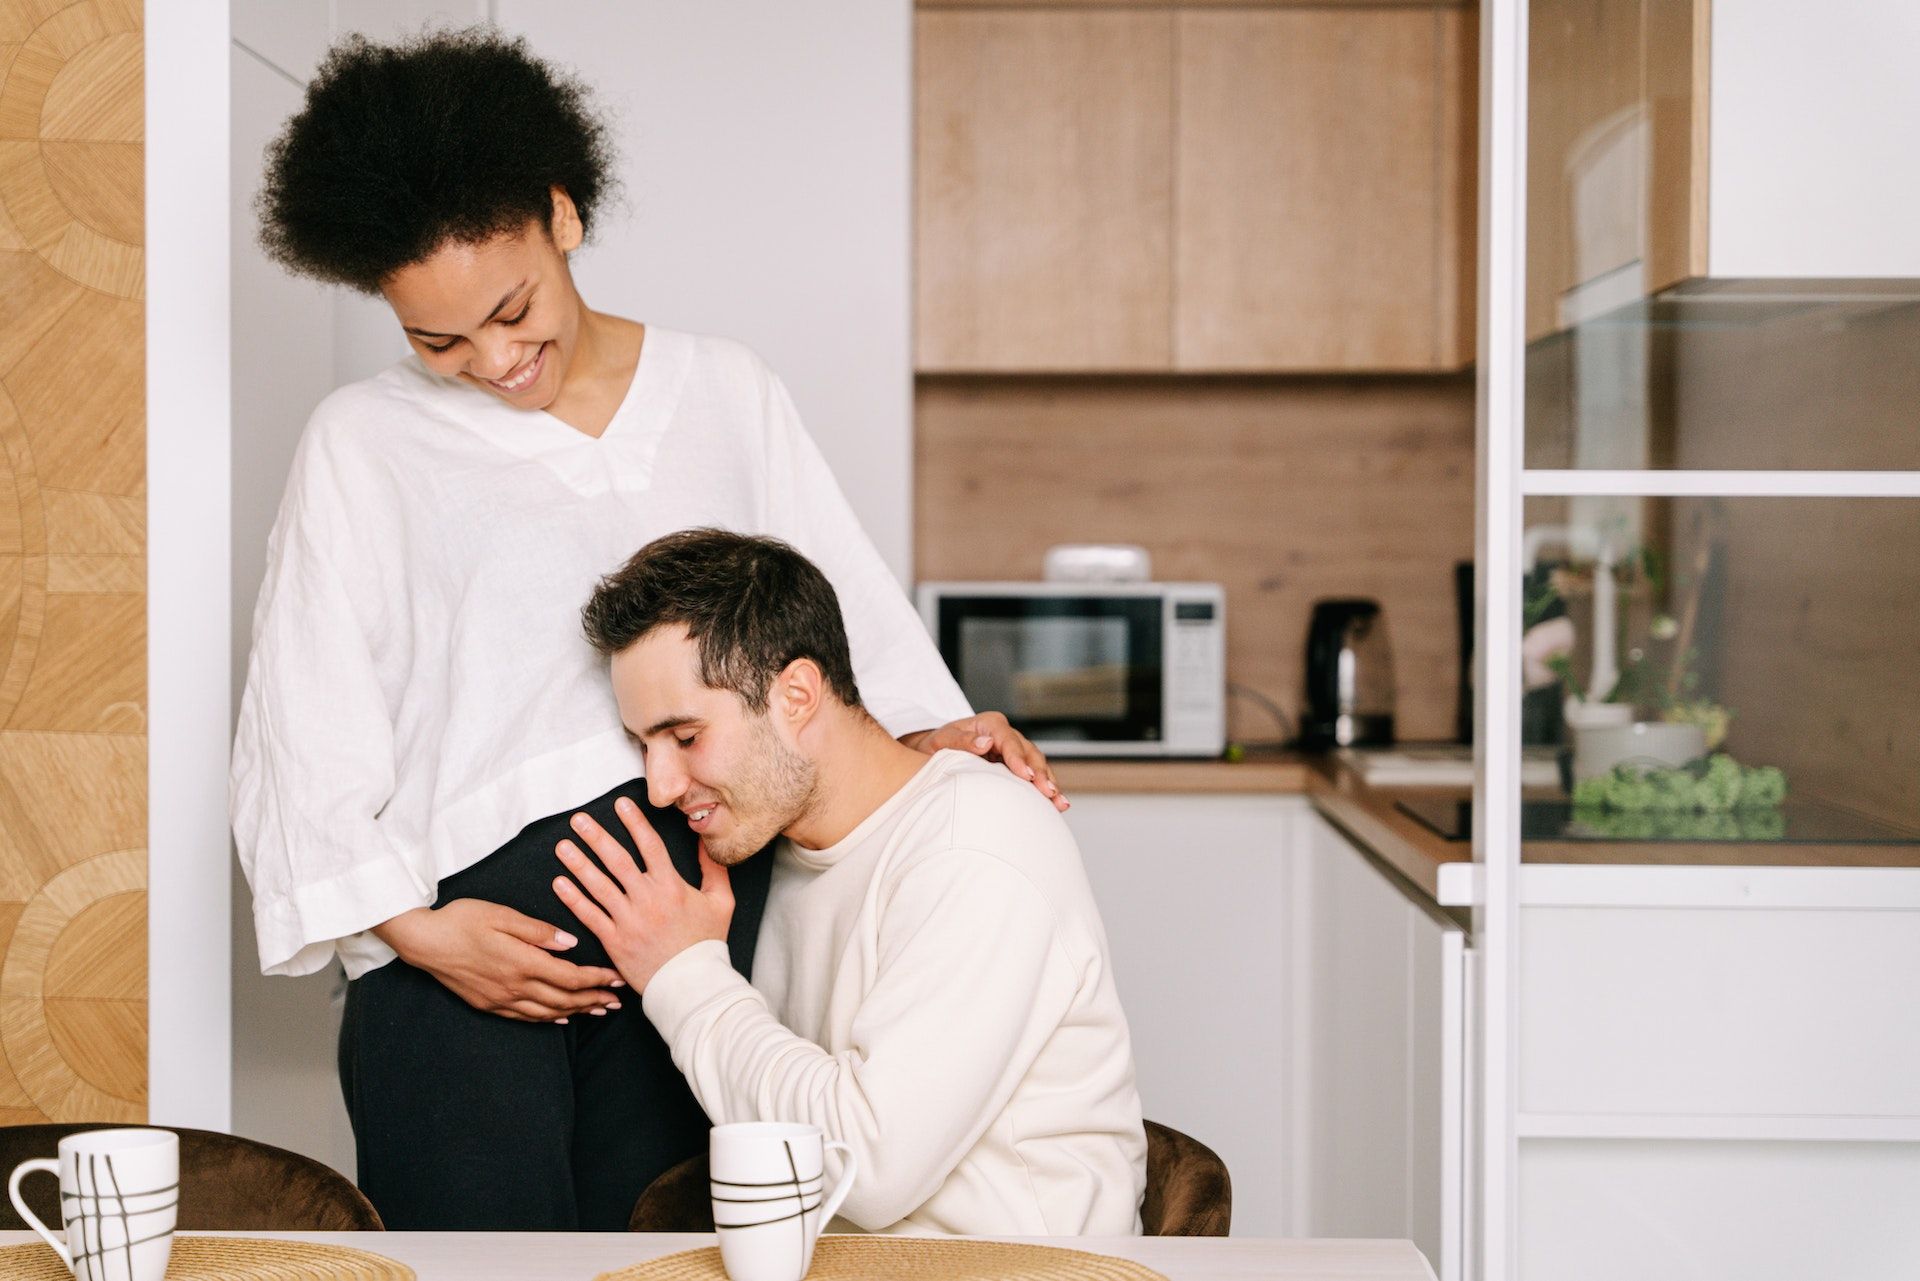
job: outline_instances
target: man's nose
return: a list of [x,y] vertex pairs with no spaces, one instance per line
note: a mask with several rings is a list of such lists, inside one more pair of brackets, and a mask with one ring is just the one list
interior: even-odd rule
[[657,807],[665,808],[674,806],[687,792],[687,778],[685,772],[667,760],[669,754],[664,752],[653,752],[647,762],[645,779],[650,802]]

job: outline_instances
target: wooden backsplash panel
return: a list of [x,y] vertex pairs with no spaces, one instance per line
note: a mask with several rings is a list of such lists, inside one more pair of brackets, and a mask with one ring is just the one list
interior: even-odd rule
[[[1394,650],[1400,735],[1407,739],[1451,738],[1456,704],[1457,626],[1452,587],[1454,564],[1473,558],[1474,416],[1470,376],[1398,378],[921,378],[916,391],[916,576],[920,579],[1037,579],[1046,547],[1059,542],[1134,541],[1152,552],[1156,579],[1220,580],[1228,598],[1228,676],[1277,702],[1297,725],[1303,702],[1305,637],[1312,603],[1323,596],[1371,596],[1383,604]],[[1230,735],[1248,741],[1276,737],[1271,717],[1244,699],[1230,703]]]
[[0,332],[0,1051],[0,1125],[51,1120],[145,1121],[147,1113],[145,475],[142,35],[138,0],[86,0],[68,5],[0,0],[0,288],[10,305]]

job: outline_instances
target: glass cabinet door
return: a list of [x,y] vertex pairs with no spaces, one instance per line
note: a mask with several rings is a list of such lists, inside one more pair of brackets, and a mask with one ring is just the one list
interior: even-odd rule
[[[1479,983],[1476,1272],[1489,1277],[1879,1276],[1920,1274],[1920,1232],[1904,1209],[1920,1198],[1920,1009],[1911,997],[1920,961],[1920,286],[1906,245],[1853,255],[1870,270],[1810,276],[1783,255],[1778,273],[1714,274],[1712,202],[1746,198],[1716,176],[1715,159],[1745,131],[1778,126],[1741,111],[1729,87],[1756,65],[1787,65],[1823,12],[1801,6],[1793,23],[1704,0],[1485,0],[1483,38],[1480,634],[1492,640],[1480,658],[1476,934]],[[1851,48],[1860,63],[1911,55],[1920,27],[1900,6],[1874,4],[1888,39]],[[1828,93],[1849,82],[1848,70],[1812,53],[1784,94]],[[1558,761],[1558,782],[1521,788],[1518,763],[1527,748]],[[1854,222],[1837,196],[1832,223],[1806,222],[1798,236],[1843,235]],[[1869,166],[1879,143],[1849,133],[1830,145]]]

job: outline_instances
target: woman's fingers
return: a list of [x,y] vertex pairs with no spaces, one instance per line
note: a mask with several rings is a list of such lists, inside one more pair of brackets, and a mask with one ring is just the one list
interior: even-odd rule
[[567,951],[578,945],[577,937],[548,923],[505,906],[491,904],[490,922],[493,927],[521,941],[549,951]]
[[1064,812],[1070,806],[1061,792],[1048,759],[1027,737],[1012,726],[1005,716],[999,713],[983,713],[975,718],[976,725],[992,742],[992,748],[982,753],[990,758],[996,755],[1015,775],[1030,782],[1055,805],[1056,810]]

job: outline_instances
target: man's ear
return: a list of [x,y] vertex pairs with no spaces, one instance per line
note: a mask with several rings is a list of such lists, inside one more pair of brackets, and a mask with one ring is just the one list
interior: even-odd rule
[[795,738],[813,722],[820,710],[826,689],[823,673],[814,661],[804,657],[795,659],[773,679],[769,694],[770,709],[778,722]]
[[562,187],[555,185],[549,189],[552,200],[552,212],[549,224],[549,230],[552,241],[562,253],[569,253],[578,248],[584,240],[584,228],[570,194]]

